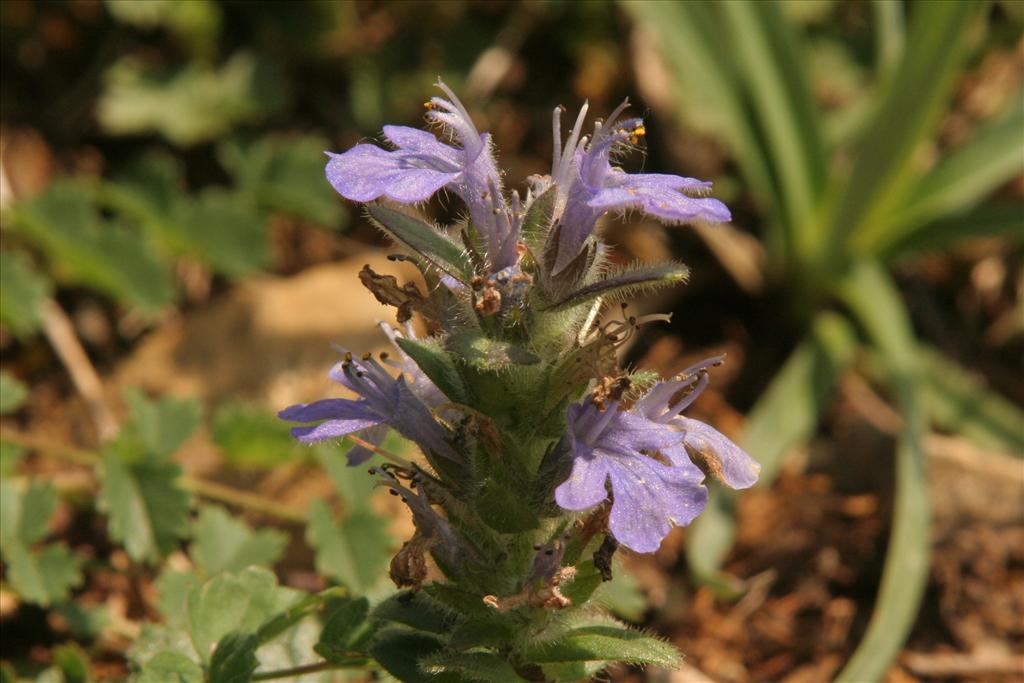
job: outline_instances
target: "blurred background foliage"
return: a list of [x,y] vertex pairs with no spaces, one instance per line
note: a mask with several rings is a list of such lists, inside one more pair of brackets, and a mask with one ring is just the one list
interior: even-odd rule
[[[352,257],[382,243],[352,207],[340,202],[323,179],[323,150],[343,150],[389,123],[417,124],[437,76],[454,87],[495,140],[511,183],[549,168],[549,110],[590,100],[594,112],[607,112],[628,95],[648,121],[649,148],[623,164],[710,179],[735,214],[732,225],[663,232],[635,220],[610,224],[625,259],[678,256],[694,265],[695,280],[666,303],[677,311],[670,330],[648,331],[630,351],[629,360],[670,372],[682,368],[680,349],[727,348],[736,367],[716,412],[764,465],[762,489],[786,472],[784,457],[822,440],[849,457],[859,444],[846,433],[852,382],[881,406],[872,417],[896,443],[895,461],[886,443],[857,455],[856,471],[895,467],[895,482],[882,478],[870,491],[894,491],[888,546],[884,529],[856,600],[860,608],[834,658],[788,641],[788,671],[817,662],[821,677],[880,681],[918,618],[930,573],[929,438],[950,434],[983,453],[1022,455],[1024,280],[1021,274],[1024,180],[1024,14],[1015,2],[495,2],[218,2],[194,0],[27,2],[0,3],[2,194],[0,201],[0,345],[2,351],[4,588],[23,603],[48,606],[109,669],[124,672],[124,652],[98,636],[111,622],[90,612],[112,589],[85,575],[96,568],[139,567],[138,579],[176,590],[255,563],[314,566],[333,581],[373,593],[389,548],[378,513],[361,501],[338,520],[322,501],[284,526],[313,550],[313,560],[285,547],[303,544],[269,529],[254,532],[220,507],[205,506],[191,522],[196,496],[247,510],[194,479],[183,484],[173,456],[191,433],[205,424],[226,482],[256,489],[277,466],[325,466],[337,500],[363,500],[327,454],[295,447],[271,414],[272,398],[245,396],[204,405],[127,396],[132,415],[118,433],[68,358],[68,331],[105,382],[147,336],[212,304],[246,283]],[[687,586],[728,606],[755,591],[741,559],[756,554],[735,521],[743,501],[715,490],[712,507],[686,535],[686,562],[661,558],[658,573],[692,577]],[[79,426],[58,431],[89,451],[79,459],[105,483],[98,502],[108,524],[89,534],[92,499],[45,484],[47,451],[35,438],[41,426],[64,420]],[[31,636],[5,645],[3,657],[72,680],[86,652],[53,648],[31,654]],[[679,626],[665,601],[645,622],[671,634],[704,665],[701,625]],[[721,665],[714,674],[724,680],[771,679],[772,647],[752,648],[741,672]],[[23,610],[0,613],[51,645],[62,638]],[[245,537],[245,561],[211,554],[217,535]],[[644,620],[634,586],[608,601],[632,619]],[[192,574],[183,579],[164,562],[191,539]],[[373,547],[362,564],[351,559],[352,533]],[[150,529],[133,528],[131,505],[160,521]],[[445,216],[459,209],[438,201],[429,210]],[[274,509],[248,513],[268,525]],[[158,609],[168,625],[184,617]]]

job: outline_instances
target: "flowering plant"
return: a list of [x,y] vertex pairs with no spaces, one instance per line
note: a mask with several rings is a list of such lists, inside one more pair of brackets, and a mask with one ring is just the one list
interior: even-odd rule
[[[395,306],[401,331],[382,325],[396,353],[357,356],[348,351],[329,375],[358,398],[332,398],[287,408],[279,415],[298,424],[292,433],[304,443],[351,437],[350,466],[378,457],[370,471],[409,506],[416,530],[391,562],[391,579],[403,589],[402,608],[379,608],[380,621],[394,622],[373,637],[414,653],[403,660],[387,658],[380,664],[405,681],[429,672],[449,672],[476,680],[579,680],[615,661],[672,665],[676,652],[661,642],[630,630],[586,605],[596,586],[611,577],[611,559],[619,544],[642,554],[655,551],[673,526],[687,526],[706,506],[705,472],[736,489],[752,486],[760,468],[749,456],[713,427],[680,414],[700,395],[720,357],[708,359],[667,380],[618,367],[615,351],[642,325],[668,316],[627,316],[601,324],[597,319],[606,303],[687,279],[688,268],[676,263],[612,268],[597,223],[608,212],[635,209],[669,223],[729,221],[729,209],[706,194],[710,183],[671,175],[626,173],[611,162],[646,133],[641,119],[624,117],[626,102],[584,136],[585,105],[563,143],[560,107],[553,114],[554,158],[550,175],[530,177],[525,197],[504,190],[490,135],[480,133],[455,93],[439,82],[443,95],[426,102],[426,117],[443,135],[401,126],[383,127],[391,149],[363,143],[341,154],[330,154],[325,174],[336,191],[349,200],[366,203],[367,212],[422,274],[426,289],[365,267],[359,278],[381,303]],[[409,209],[444,189],[459,197],[467,208],[466,220],[445,230]],[[389,428],[418,445],[425,460],[414,463],[379,447]],[[428,333],[417,338],[410,322],[417,313]]]

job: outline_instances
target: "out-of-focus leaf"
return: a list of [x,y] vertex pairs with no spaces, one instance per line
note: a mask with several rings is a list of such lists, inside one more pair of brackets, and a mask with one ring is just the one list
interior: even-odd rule
[[332,600],[326,605],[323,629],[315,648],[315,652],[330,662],[345,662],[353,659],[353,649],[367,631],[367,619],[370,603],[364,598],[343,597]]
[[900,438],[896,459],[896,484],[893,522],[879,592],[867,631],[850,660],[836,678],[837,683],[853,683],[881,680],[892,661],[902,648],[917,615],[928,579],[931,546],[930,507],[926,458],[922,448],[926,419],[916,378],[904,376],[896,380],[905,425]]
[[895,283],[887,272],[875,259],[864,259],[857,262],[838,286],[838,294],[852,311],[874,345],[880,352],[889,372],[897,376],[916,376],[918,370],[919,350],[907,311]]
[[1018,203],[1009,201],[1000,201],[986,204],[959,214],[944,216],[885,244],[879,256],[887,260],[909,257],[925,252],[940,252],[945,251],[970,238],[1002,235],[1017,244],[1024,242],[1024,215]]
[[125,392],[125,399],[131,409],[131,418],[124,428],[124,433],[138,439],[145,451],[146,455],[158,459],[164,459],[174,453],[198,428],[201,410],[199,403],[193,399],[178,399],[171,397],[164,397],[154,400],[147,398],[141,391],[133,389]]
[[598,661],[654,665],[672,669],[680,662],[680,655],[676,648],[661,640],[627,628],[613,622],[609,621],[572,628],[555,640],[538,642],[528,647],[524,655],[527,660],[538,664]]
[[255,635],[238,632],[232,632],[219,641],[211,659],[208,679],[209,683],[249,683],[252,679],[252,675],[259,664],[255,653],[258,643]]
[[[964,213],[1004,184],[1024,173],[1024,156],[1019,152],[1024,145],[1024,99],[1021,104],[1011,115],[977,132],[973,139],[941,160],[911,191],[904,207],[875,229],[860,233],[861,243],[871,251],[885,250],[890,244],[910,237],[933,221]],[[966,236],[974,232],[965,221],[961,226]],[[1018,223],[1024,223],[1024,212],[1017,206]]]
[[876,70],[880,81],[884,84],[890,80],[902,57],[906,39],[905,18],[905,4],[901,2],[893,2],[889,0],[873,0],[872,7],[875,20],[875,34]]
[[437,652],[443,647],[442,642],[437,638],[421,632],[414,632],[403,629],[396,628],[384,631],[376,637],[371,653],[376,661],[390,674],[404,683],[457,683],[463,679],[451,673],[429,674],[420,667],[420,661]]
[[290,589],[278,587],[275,575],[265,568],[251,567],[237,574],[222,573],[203,584],[192,586],[188,596],[187,621],[192,642],[203,661],[209,661],[214,644],[232,631],[255,634],[262,624],[297,601],[297,593]]
[[719,5],[733,40],[741,74],[766,141],[769,162],[779,183],[778,193],[786,208],[786,223],[791,240],[799,253],[808,253],[817,224],[815,218],[826,172],[826,161],[822,141],[819,116],[808,87],[799,38],[791,29],[776,3],[760,2],[728,2]]
[[166,624],[177,627],[184,625],[187,611],[187,596],[192,587],[201,581],[194,571],[185,571],[166,568],[156,580],[155,585],[158,596],[158,607]]
[[16,411],[24,402],[28,395],[28,388],[16,378],[5,370],[0,370],[0,414],[6,414]]
[[965,437],[981,448],[1003,451],[1024,457],[1024,413],[1015,405],[987,388],[975,377],[935,349],[927,348],[921,350],[922,370],[922,395],[926,411],[938,426]]
[[8,251],[0,251],[0,323],[17,337],[24,338],[36,332],[41,324],[40,305],[50,292],[50,283],[33,269],[28,259],[24,254]]
[[219,406],[213,418],[212,437],[224,456],[233,466],[243,468],[249,467],[266,468],[282,464],[305,453],[291,436],[286,424],[262,408],[239,402],[229,402]]
[[56,495],[51,487],[33,480],[24,491],[9,480],[0,480],[0,491],[2,491],[0,529],[0,544],[20,543],[28,547],[47,536],[50,520],[57,508],[58,502]]
[[198,664],[200,660],[194,649],[188,632],[183,628],[167,626],[163,624],[143,623],[140,633],[127,652],[128,658],[138,669],[142,669],[163,653],[172,652],[183,656],[193,662]]
[[370,594],[382,584],[393,546],[385,520],[367,508],[350,511],[339,524],[335,522],[330,509],[324,501],[315,499],[310,506],[309,515],[310,519],[306,534],[307,540],[316,551],[315,565],[318,572],[336,579],[356,594]]
[[218,157],[233,176],[238,188],[252,203],[270,210],[293,214],[330,227],[337,227],[344,215],[341,202],[324,178],[326,158],[323,152],[329,148],[329,143],[321,138],[309,136],[293,137],[265,137],[248,144],[238,142],[224,143],[218,148]]
[[186,3],[175,0],[148,0],[141,2],[134,0],[106,0],[105,4],[109,12],[116,20],[144,29],[152,29],[165,26],[170,31],[198,57],[209,57],[215,53],[216,41],[220,31],[221,15],[219,7],[211,0],[190,0]]
[[52,609],[57,614],[67,623],[70,634],[77,642],[87,642],[96,640],[111,623],[111,614],[107,605],[83,605],[72,601],[55,604]]
[[913,156],[918,146],[931,132],[952,87],[957,69],[966,55],[968,30],[982,5],[971,2],[925,3],[915,8],[903,57],[880,102],[871,125],[866,129],[850,177],[842,180],[843,190],[829,238],[821,245],[831,260],[841,258],[851,239],[857,240],[861,231],[883,222],[905,199],[913,173]]
[[45,251],[58,278],[69,282],[90,286],[146,313],[154,313],[170,303],[175,295],[169,272],[161,264],[143,237],[121,225],[101,220],[84,186],[70,181],[55,182],[42,196],[15,206],[12,213],[14,224],[19,231]]
[[154,73],[138,59],[130,57],[122,58],[105,73],[105,86],[97,107],[97,116],[104,129],[113,135],[131,135],[158,132],[175,144],[185,146],[220,138],[238,124],[256,121],[276,111],[284,102],[285,84],[280,74],[268,64],[260,63],[248,53],[237,53],[218,68],[210,68],[197,63],[191,63],[171,74]]
[[281,556],[288,540],[286,534],[274,529],[264,529],[254,532],[241,520],[234,518],[223,508],[213,505],[204,505],[201,510],[195,525],[190,553],[191,558],[208,577],[222,571],[237,572],[251,565],[273,565]]
[[137,679],[137,683],[204,683],[203,671],[199,664],[180,653],[172,651],[163,651],[153,657],[143,666]]
[[24,448],[19,445],[4,441],[0,441],[0,477],[9,477],[15,473],[25,454]]
[[60,670],[64,678],[64,683],[88,683],[92,681],[89,658],[79,645],[72,643],[68,643],[53,649],[53,662]]
[[648,608],[648,602],[635,577],[630,573],[619,568],[614,574],[613,579],[600,585],[595,594],[596,600],[614,615],[631,622],[640,622]]
[[[812,336],[797,347],[749,413],[741,441],[745,449],[761,464],[759,485],[768,485],[774,480],[785,454],[811,437],[841,375],[851,362],[856,344],[856,336],[848,323],[837,314],[820,314],[815,322]],[[708,506],[691,527],[687,540],[687,557],[691,569],[701,580],[714,581],[735,537],[734,506],[735,493],[714,485]]]
[[4,561],[8,564],[7,578],[11,586],[23,601],[45,606],[68,599],[71,589],[81,583],[80,561],[65,547],[59,544],[50,544],[37,551],[30,550],[20,542],[5,544],[4,551]]
[[189,251],[219,272],[236,279],[266,265],[269,257],[266,233],[265,217],[259,214],[253,204],[240,195],[216,188],[206,190],[193,201],[185,205],[177,220],[177,224],[187,240]]
[[155,562],[176,548],[180,541],[189,535],[189,512],[192,501],[191,495],[180,486],[181,467],[173,463],[150,459],[129,463],[116,452],[109,452],[104,456],[101,471],[103,483],[98,506],[108,515],[108,527],[111,537],[124,545],[130,557],[137,562]]

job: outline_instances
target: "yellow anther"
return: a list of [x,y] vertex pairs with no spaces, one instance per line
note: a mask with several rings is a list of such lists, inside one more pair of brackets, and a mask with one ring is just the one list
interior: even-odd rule
[[431,101],[427,101],[423,103],[423,107],[428,110],[436,109],[436,105]]

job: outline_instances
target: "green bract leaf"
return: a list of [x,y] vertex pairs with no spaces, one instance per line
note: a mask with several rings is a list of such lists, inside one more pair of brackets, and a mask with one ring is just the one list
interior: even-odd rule
[[172,302],[175,294],[169,272],[161,265],[149,244],[137,233],[100,218],[83,185],[68,181],[54,183],[44,195],[14,207],[13,218],[17,229],[43,249],[54,266],[59,279],[90,286],[146,313],[154,313]]
[[602,624],[589,625],[571,629],[553,641],[541,642],[530,646],[523,655],[528,661],[541,664],[552,663],[585,662],[590,661],[612,663],[620,661],[636,664],[649,664],[673,669],[681,659],[679,653],[673,646],[658,639],[610,622]]
[[436,343],[428,341],[419,341],[406,338],[397,338],[396,343],[404,352],[410,356],[417,365],[438,388],[450,399],[455,402],[463,403],[467,401],[466,390],[460,375],[451,356]]
[[116,135],[130,135],[156,131],[176,145],[187,146],[221,137],[237,124],[257,120],[271,113],[283,103],[284,83],[276,71],[245,53],[236,53],[219,68],[213,69],[195,61],[171,74],[151,72],[139,59],[123,58],[108,69],[105,75],[105,87],[97,106],[97,117],[105,130]]
[[439,639],[421,632],[413,632],[398,628],[382,631],[375,640],[371,652],[374,659],[389,673],[404,683],[458,683],[461,679],[456,675],[449,673],[432,674],[425,672],[419,664],[423,659],[441,650],[443,643]]
[[523,240],[530,248],[536,257],[540,257],[549,231],[552,225],[555,203],[559,190],[553,185],[540,195],[534,198],[526,211],[521,228],[521,235]]
[[28,394],[27,387],[11,374],[4,370],[0,370],[0,414],[5,414],[13,412],[19,408],[24,402]]
[[314,500],[310,507],[307,540],[316,550],[315,566],[320,573],[336,579],[355,593],[366,594],[379,586],[386,577],[386,569],[393,545],[384,519],[369,510],[358,509],[345,516],[340,523],[335,523],[330,509],[323,500]]
[[468,283],[473,276],[472,268],[464,255],[462,248],[442,234],[439,229],[417,218],[380,204],[371,204],[366,207],[370,217],[375,220],[381,230],[400,243],[410,248],[416,253],[430,260],[435,266],[464,283]]
[[476,652],[456,653],[442,652],[421,659],[421,668],[432,674],[448,673],[457,676],[459,681],[476,681],[482,683],[521,683],[525,681],[506,660],[496,654],[488,652]]
[[493,478],[484,482],[475,501],[475,508],[483,521],[492,528],[502,533],[520,533],[539,528],[540,522],[537,516],[524,501],[522,497],[518,495],[506,485]]
[[24,254],[2,250],[0,254],[0,323],[17,337],[24,338],[36,332],[39,328],[41,321],[40,307],[51,289],[49,282],[42,276],[35,272],[28,259]]
[[331,662],[346,662],[353,660],[355,646],[360,642],[368,631],[367,617],[370,603],[364,598],[354,598],[344,597],[331,600],[325,608],[323,628],[315,648],[316,653]]
[[140,562],[154,562],[177,547],[179,541],[187,537],[189,530],[189,512],[191,505],[191,495],[179,486],[178,481],[183,471],[176,464],[151,460],[130,463],[115,452],[104,455],[101,471],[103,485],[98,506],[109,515],[108,528],[112,538],[124,544],[129,556]]
[[324,182],[325,151],[330,145],[325,139],[309,136],[283,137],[265,137],[249,144],[237,142],[221,144],[218,148],[218,157],[233,176],[239,190],[247,196],[253,204],[272,210],[294,214],[331,227],[337,226],[344,215],[341,202],[328,183]]
[[681,283],[686,281],[689,275],[689,268],[681,264],[669,262],[655,265],[636,264],[611,273],[599,280],[566,295],[548,307],[553,311],[587,303],[599,297],[604,297],[613,301]]
[[255,654],[258,643],[255,635],[236,632],[232,632],[219,641],[211,659],[208,679],[209,683],[249,683],[255,670],[259,664]]
[[240,571],[251,565],[272,565],[280,558],[289,538],[283,533],[273,529],[263,529],[254,533],[242,520],[233,517],[221,507],[207,504],[201,510],[194,529],[194,541],[190,548],[190,556],[208,577],[223,571]]
[[151,658],[143,667],[135,683],[205,683],[202,668],[186,656],[177,652],[169,651],[163,651]]
[[54,544],[44,546],[40,551],[32,551],[20,542],[6,543],[3,549],[4,559],[8,566],[7,578],[11,586],[22,600],[44,606],[65,600],[69,597],[71,588],[80,584],[82,580],[79,561],[64,545]]

